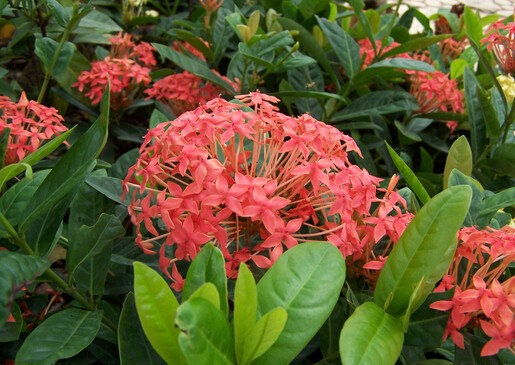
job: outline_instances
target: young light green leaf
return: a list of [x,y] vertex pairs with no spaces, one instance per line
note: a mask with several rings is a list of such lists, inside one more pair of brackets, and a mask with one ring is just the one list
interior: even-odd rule
[[201,298],[210,302],[218,311],[220,308],[220,297],[216,288],[215,285],[209,282],[206,282],[194,291],[191,295],[188,300],[195,298]]
[[341,254],[334,245],[324,242],[307,242],[292,248],[284,253],[266,273],[257,285],[259,313],[266,313],[275,308],[282,307],[288,312],[288,318],[282,333],[274,344],[252,364],[289,364],[316,333],[330,314],[338,299],[345,279],[345,265]]
[[245,338],[243,355],[241,362],[238,362],[239,365],[247,365],[267,351],[274,343],[278,338],[283,330],[288,316],[286,311],[284,308],[278,307],[267,313],[256,322],[250,329]]
[[388,364],[395,364],[401,352],[404,338],[402,322],[397,318],[387,313],[380,307],[372,302],[366,302],[358,307],[350,317],[345,322],[340,335],[340,357],[343,365]]
[[225,267],[225,261],[220,250],[211,244],[206,244],[192,262],[188,270],[185,281],[182,294],[183,301],[186,301],[192,294],[196,290],[205,283],[210,282],[214,284],[218,291],[220,298],[220,307],[223,313],[228,314],[227,289],[227,283]]
[[146,336],[158,354],[169,364],[186,365],[186,360],[179,347],[178,338],[180,331],[175,325],[175,318],[179,303],[163,278],[151,268],[140,262],[134,262],[134,292],[137,311],[141,324]]
[[468,211],[472,194],[470,187],[466,186],[453,186],[436,195],[417,213],[391,252],[380,274],[374,294],[375,303],[384,308],[389,313],[396,316],[402,315],[407,311],[410,298],[415,288],[422,278],[426,278],[423,287],[425,292],[411,307],[411,311],[416,310],[429,294],[448,268],[456,249],[457,241],[457,233],[463,222]]
[[69,358],[77,354],[88,346],[92,342],[100,328],[103,311],[88,311],[76,308],[69,308],[53,315],[47,319],[32,332],[29,335],[17,353],[15,361],[17,365],[50,365],[55,364],[57,360]]
[[393,149],[385,142],[389,153],[395,165],[399,171],[402,176],[406,181],[417,197],[423,205],[427,203],[430,199],[429,195],[417,177],[409,167]]
[[180,328],[179,343],[181,349],[189,364],[202,365],[234,365],[234,355],[233,340],[230,328],[224,313],[217,309],[207,300],[200,298],[192,298],[181,305],[177,311],[176,324]]
[[242,364],[244,354],[246,346],[246,341],[247,335],[256,322],[257,318],[257,293],[256,284],[253,275],[245,264],[241,263],[239,267],[238,276],[236,283],[234,295],[234,307],[233,322],[235,342],[235,351],[238,365]]
[[143,364],[150,365],[164,365],[166,364],[159,355],[155,352],[145,335],[139,320],[135,302],[134,294],[129,292],[124,302],[120,317],[118,331],[118,340],[120,360],[121,365]]
[[457,169],[467,176],[470,176],[472,172],[473,162],[472,152],[470,146],[466,137],[461,135],[451,146],[448,153],[444,170],[443,181],[443,188],[446,189],[448,185],[449,181],[449,177],[453,169]]
[[4,324],[10,314],[9,307],[18,291],[24,286],[42,274],[45,270],[49,268],[50,264],[47,260],[35,256],[31,256],[3,250],[0,250],[0,266],[2,269],[2,275],[0,275],[0,323]]

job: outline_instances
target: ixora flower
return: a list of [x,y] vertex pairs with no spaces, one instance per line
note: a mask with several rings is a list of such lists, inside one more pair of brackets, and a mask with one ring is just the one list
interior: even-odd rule
[[515,22],[510,22],[505,24],[501,21],[493,23],[487,36],[482,41],[483,44],[487,44],[487,50],[493,50],[499,64],[504,73],[513,75],[515,72]]
[[429,306],[434,309],[444,311],[451,311],[444,337],[450,336],[459,347],[464,348],[464,338],[460,330],[467,328],[480,327],[491,339],[486,343],[481,352],[482,356],[494,355],[501,349],[507,348],[515,353],[515,277],[504,278],[505,272],[515,261],[515,228],[506,226],[499,230],[491,228],[479,230],[474,227],[466,227],[460,230],[459,235],[460,242],[451,266],[435,292],[444,292],[454,289],[453,297],[448,300],[437,301]]
[[[161,269],[175,281],[174,288],[180,290],[181,278],[175,265],[177,260],[192,260],[206,242],[212,241],[220,247],[225,257],[228,276],[235,277],[240,262],[251,262],[261,268],[269,268],[285,250],[299,243],[314,240],[326,240],[335,244],[347,259],[352,274],[373,278],[393,244],[400,236],[413,216],[402,211],[406,201],[393,189],[396,179],[385,189],[379,187],[380,180],[349,161],[349,152],[361,154],[354,140],[333,127],[316,120],[307,114],[294,118],[280,113],[272,103],[278,102],[278,98],[255,92],[248,95],[237,96],[238,101],[230,102],[216,98],[170,122],[160,124],[146,135],[137,163],[130,168],[124,183],[124,194],[130,198],[129,213],[136,230],[136,242],[147,254],[159,252]],[[368,263],[371,268],[362,268]]]
[[118,110],[129,106],[132,102],[141,93],[142,87],[146,86],[151,82],[150,73],[150,67],[156,65],[156,61],[153,55],[153,47],[144,41],[136,45],[131,39],[129,34],[122,35],[121,33],[109,40],[112,45],[110,55],[103,60],[92,62],[92,68],[88,71],[83,71],[79,76],[76,83],[71,86],[77,87],[80,92],[85,92],[85,96],[89,98],[94,106],[100,102],[109,81],[111,88],[111,106],[113,110]]
[[55,108],[44,106],[32,100],[28,100],[24,92],[22,92],[19,102],[14,102],[5,96],[0,96],[0,134],[7,128],[11,129],[5,154],[4,163],[6,165],[16,163],[20,161],[27,155],[38,149],[43,142],[61,134],[69,129],[63,124],[64,120]]

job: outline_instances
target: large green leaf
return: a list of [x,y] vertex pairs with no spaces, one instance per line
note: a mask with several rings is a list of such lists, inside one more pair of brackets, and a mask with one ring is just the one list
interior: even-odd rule
[[323,242],[309,242],[298,245],[284,253],[263,277],[257,285],[259,309],[259,313],[264,314],[277,307],[283,307],[289,316],[282,333],[269,350],[256,360],[253,364],[288,364],[302,350],[323,324],[330,314],[338,299],[345,277],[345,265],[342,255],[334,245]]
[[412,70],[428,72],[434,72],[434,67],[429,64],[428,63],[416,60],[403,58],[392,58],[376,62],[370,65],[365,69],[355,75],[353,79],[353,84],[359,84],[369,82],[374,78],[388,71],[399,69],[408,70]]
[[166,364],[159,355],[155,352],[145,335],[139,320],[134,297],[134,293],[130,292],[125,299],[120,316],[118,331],[118,340],[120,360],[121,365],[143,364],[154,365],[162,365]]
[[368,93],[354,100],[343,110],[335,114],[331,120],[332,123],[340,121],[364,117],[368,118],[372,115],[380,114],[388,114],[392,113],[416,111],[420,108],[415,98],[405,91],[393,90],[381,90]]
[[471,177],[464,174],[457,169],[451,171],[448,181],[449,186],[464,185],[468,185],[472,190],[472,196],[471,203],[464,222],[464,226],[472,226],[476,224],[477,218],[481,210],[484,197],[485,197],[484,190],[480,183],[476,180]]
[[238,364],[242,365],[243,355],[245,351],[245,340],[249,331],[256,322],[257,318],[257,292],[255,280],[252,274],[245,264],[241,263],[239,268],[234,295],[234,307],[233,322],[235,345],[235,351]]
[[57,51],[58,43],[54,40],[48,37],[40,38],[35,40],[35,51],[34,51],[39,58],[46,72],[52,75],[57,75],[64,71],[68,65],[75,50],[75,45],[71,42],[65,42],[60,51],[59,56],[55,64],[52,64],[53,57]]
[[118,218],[114,216],[103,213],[98,220],[93,226],[82,226],[74,237],[74,240],[69,242],[67,254],[68,277],[70,282],[76,282],[78,288],[83,292],[89,292],[90,295],[101,295],[109,268],[111,251],[115,240],[124,236],[125,230]]
[[[436,195],[417,213],[391,252],[380,274],[374,294],[375,302],[389,313],[396,316],[404,314],[410,308],[411,313],[416,310],[434,288],[434,286],[447,270],[456,249],[457,241],[457,233],[463,222],[468,211],[472,194],[470,187],[466,186],[453,186]],[[418,294],[416,298],[412,298],[413,293],[418,286]]]
[[70,308],[55,314],[47,319],[32,332],[27,338],[17,353],[16,360],[16,365],[50,365],[55,364],[57,360],[69,358],[77,354],[85,348],[92,342],[100,328],[103,311],[87,311],[75,308]]
[[418,198],[422,204],[425,204],[429,201],[430,197],[421,182],[410,168],[395,151],[391,148],[389,144],[385,142],[390,156],[402,176],[406,181],[412,190]]
[[234,355],[233,340],[230,328],[224,313],[217,309],[207,300],[200,298],[192,298],[181,305],[177,311],[176,324],[182,331],[179,336],[179,344],[189,364],[202,365],[234,365]]
[[12,302],[10,308],[10,312],[13,318],[14,318],[14,322],[6,322],[0,325],[0,343],[16,341],[19,339],[21,332],[25,325],[23,317],[20,309],[16,302]]
[[359,46],[350,35],[343,30],[339,25],[324,18],[317,17],[317,20],[322,30],[332,47],[341,65],[350,79],[357,73],[358,73],[361,65],[361,60],[359,50]]
[[1,250],[0,253],[0,265],[2,272],[0,276],[0,324],[3,324],[7,319],[10,312],[8,308],[19,290],[49,268],[50,264],[47,260],[37,257]]
[[395,364],[401,352],[403,343],[404,335],[402,322],[397,318],[387,313],[380,307],[372,302],[366,302],[358,307],[345,323],[341,332],[339,345],[341,361],[342,365],[391,364]]
[[179,304],[165,280],[151,268],[140,262],[134,262],[134,291],[136,306],[141,325],[144,331],[146,336],[158,354],[169,364],[184,365],[186,361],[179,347],[178,338],[180,331],[175,325],[175,316]]
[[490,220],[495,214],[498,210],[503,208],[508,207],[515,205],[515,186],[490,196],[484,199],[482,202],[478,219],[478,226],[485,226],[489,224]]
[[443,34],[445,35],[429,36],[420,38],[416,38],[409,41],[405,42],[398,46],[381,55],[381,58],[384,59],[388,58],[404,53],[419,50],[425,49],[429,46],[433,44],[437,43],[452,36],[453,35],[447,34]]
[[481,109],[481,105],[478,94],[479,94],[481,87],[473,72],[467,67],[464,72],[464,88],[466,104],[469,118],[471,141],[471,148],[474,158],[478,158],[483,151],[486,145],[486,129],[484,117]]
[[191,296],[191,294],[205,283],[209,282],[215,285],[219,293],[220,299],[220,306],[223,313],[228,314],[227,289],[227,281],[225,271],[225,261],[221,252],[221,251],[211,244],[206,244],[192,262],[188,270],[183,289],[182,296],[184,302]]
[[443,181],[443,185],[444,189],[447,188],[449,181],[449,175],[453,169],[457,169],[467,176],[470,176],[472,172],[473,162],[473,158],[471,149],[467,139],[465,136],[460,136],[451,146],[448,153],[444,170]]

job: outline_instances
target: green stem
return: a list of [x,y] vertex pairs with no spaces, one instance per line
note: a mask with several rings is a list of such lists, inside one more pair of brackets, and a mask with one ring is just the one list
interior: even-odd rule
[[[88,302],[86,298],[73,287],[69,285],[55,272],[49,268],[42,274],[45,276],[51,281],[62,289],[88,310],[96,310],[97,308],[92,304]],[[0,211],[0,224],[4,226],[11,237],[13,242],[27,255],[36,256],[35,252],[24,238],[20,236],[4,215]],[[116,333],[117,333],[117,328],[115,324],[103,315],[102,321],[104,324]]]

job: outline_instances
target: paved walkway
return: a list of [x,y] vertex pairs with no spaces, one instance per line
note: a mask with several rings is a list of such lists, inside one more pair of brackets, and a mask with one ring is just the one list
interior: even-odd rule
[[[417,8],[425,14],[427,15],[431,15],[437,12],[439,8],[445,8],[450,9],[452,5],[462,3],[480,11],[482,14],[490,14],[495,13],[504,16],[512,15],[515,4],[513,0],[454,0],[404,0],[403,3]],[[389,0],[387,2],[393,2],[395,1]]]

